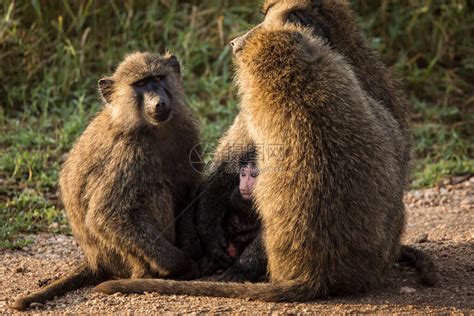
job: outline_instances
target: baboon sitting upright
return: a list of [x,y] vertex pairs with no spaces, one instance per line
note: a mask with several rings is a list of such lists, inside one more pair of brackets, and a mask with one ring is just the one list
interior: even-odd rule
[[[187,208],[193,197],[200,175],[189,164],[189,153],[200,141],[197,121],[186,104],[180,78],[180,64],[174,56],[167,54],[163,56],[149,53],[135,53],[128,56],[118,67],[112,77],[99,80],[99,89],[106,105],[90,124],[74,145],[60,173],[60,190],[70,224],[75,238],[85,254],[85,261],[76,270],[32,294],[17,300],[11,307],[21,311],[34,302],[42,302],[83,286],[97,284],[107,279],[118,278],[174,277],[198,276],[196,265],[183,251],[177,248],[177,242],[186,250],[194,248],[194,244],[183,244],[198,238]],[[184,225],[181,244],[175,237],[175,215],[178,225]]]
[[[378,56],[370,47],[355,19],[347,0],[265,0],[262,9],[265,15],[265,24],[283,21],[307,27],[312,31],[313,35],[321,38],[334,50],[343,56],[352,68],[364,91],[389,111],[399,125],[401,136],[397,145],[397,158],[404,184],[408,182],[411,146],[408,118],[410,111],[409,105],[391,71],[383,64]],[[229,206],[226,202],[226,198],[233,191],[228,187],[238,181],[238,175],[226,172],[227,166],[238,160],[253,143],[248,138],[247,126],[243,123],[245,114],[242,110],[227,133],[221,140],[217,149],[214,162],[215,168],[204,185],[197,216],[197,226],[207,252],[217,260],[228,265],[229,259],[222,246],[224,233],[221,228],[220,223]],[[266,272],[265,267],[266,263],[264,249],[258,238],[255,244],[251,245],[230,267],[222,277],[223,280],[236,281],[254,281]],[[420,251],[408,246],[401,246],[399,259],[408,262],[419,270],[422,282],[431,285],[437,282],[437,276],[433,262],[429,256]],[[394,223],[389,229],[396,230],[403,229],[404,223]],[[394,230],[393,235],[401,233]]]
[[[243,137],[257,144],[283,144],[285,151],[284,157],[264,156],[261,147],[257,147],[258,166],[261,171],[255,184],[254,197],[258,213],[262,222],[262,240],[267,254],[270,283],[250,284],[155,280],[126,280],[105,282],[95,288],[104,293],[138,293],[155,291],[164,294],[175,294],[236,297],[272,301],[305,301],[329,295],[362,291],[377,283],[399,255],[400,238],[404,222],[403,191],[405,179],[398,158],[398,145],[402,140],[401,128],[388,109],[366,93],[345,58],[328,46],[323,39],[314,35],[310,29],[281,22],[268,15],[265,21],[234,42],[238,80],[241,96],[241,123],[246,132]],[[263,172],[277,169],[281,172]]]

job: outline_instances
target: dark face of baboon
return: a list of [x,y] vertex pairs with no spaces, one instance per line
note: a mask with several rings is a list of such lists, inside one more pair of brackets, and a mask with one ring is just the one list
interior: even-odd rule
[[159,56],[147,53],[136,53],[126,58],[124,62],[120,65],[114,75],[109,78],[103,78],[99,80],[99,90],[103,98],[108,105],[114,107],[112,112],[117,119],[133,125],[138,124],[154,126],[160,125],[166,123],[177,109],[183,102],[183,92],[180,83],[180,66],[178,60],[172,55]]

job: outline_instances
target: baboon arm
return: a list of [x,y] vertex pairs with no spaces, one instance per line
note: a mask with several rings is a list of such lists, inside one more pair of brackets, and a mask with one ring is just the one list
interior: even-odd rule
[[231,208],[230,199],[233,189],[238,185],[238,172],[237,168],[240,157],[253,145],[248,132],[244,118],[244,113],[240,112],[237,116],[233,124],[222,138],[219,143],[214,156],[213,167],[210,175],[204,184],[196,217],[198,231],[209,254],[226,267],[233,261],[225,252],[226,243],[224,230],[222,224],[222,220],[224,216]]
[[135,209],[123,209],[106,212],[88,212],[86,219],[86,224],[101,240],[105,246],[112,245],[119,247],[121,252],[126,253],[132,252],[141,257],[150,264],[150,267],[162,276],[176,275],[187,271],[191,262],[186,257],[183,252],[167,240],[163,234],[167,227],[160,228],[160,226],[151,215],[141,210]]

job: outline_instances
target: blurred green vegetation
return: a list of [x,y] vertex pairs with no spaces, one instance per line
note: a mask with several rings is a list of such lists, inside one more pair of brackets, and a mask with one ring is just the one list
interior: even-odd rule
[[[20,247],[29,241],[18,236],[41,231],[68,232],[68,227],[56,194],[58,172],[64,155],[90,119],[102,107],[95,88],[98,78],[113,71],[114,67],[128,52],[144,50],[160,52],[169,50],[179,57],[184,68],[184,82],[189,102],[201,118],[203,138],[214,146],[221,134],[230,124],[236,113],[237,97],[232,83],[233,71],[228,41],[261,19],[257,1],[204,0],[200,1],[152,0],[62,1],[42,0],[18,1],[5,0],[0,3],[0,123],[0,247]],[[394,67],[401,77],[414,108],[412,123],[415,142],[415,160],[412,187],[434,186],[442,177],[458,174],[474,173],[474,112],[474,29],[473,5],[466,0],[436,1],[378,1],[354,0],[354,8],[366,33],[387,64]]]

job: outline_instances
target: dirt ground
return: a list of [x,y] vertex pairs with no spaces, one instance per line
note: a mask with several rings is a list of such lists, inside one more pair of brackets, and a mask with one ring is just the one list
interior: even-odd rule
[[[383,285],[367,293],[345,297],[330,298],[303,304],[297,303],[264,303],[247,300],[180,296],[162,296],[154,294],[138,295],[120,295],[107,296],[92,292],[91,288],[84,288],[28,311],[35,313],[159,313],[317,313],[321,312],[338,313],[380,312],[385,313],[430,313],[463,312],[472,314],[474,310],[474,178],[459,177],[447,181],[441,186],[431,189],[410,191],[406,195],[405,200],[408,212],[408,223],[404,243],[412,245],[432,255],[438,267],[440,275],[440,282],[438,286],[431,288],[419,284],[416,273],[412,268],[395,264]],[[21,294],[35,290],[50,278],[56,277],[73,268],[81,258],[81,253],[72,237],[43,234],[34,237],[34,243],[20,251],[0,250],[0,313],[14,313],[6,306]]]

